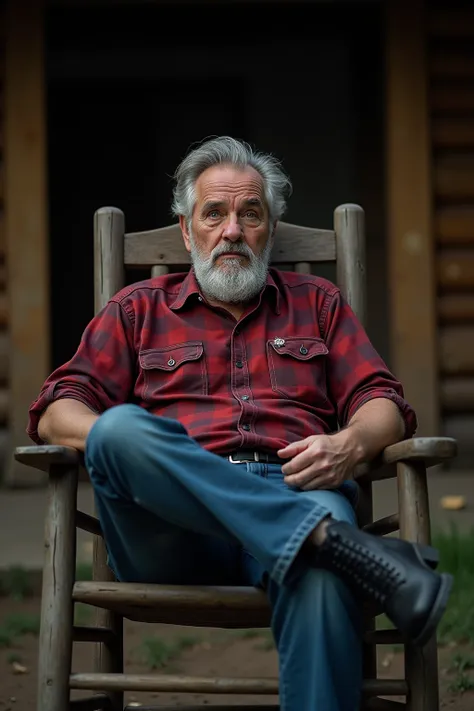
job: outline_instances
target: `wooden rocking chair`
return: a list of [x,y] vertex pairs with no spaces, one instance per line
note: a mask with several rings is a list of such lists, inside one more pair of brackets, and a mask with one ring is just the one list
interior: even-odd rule
[[[278,694],[278,679],[225,679],[162,675],[133,675],[123,673],[123,619],[184,625],[235,628],[269,627],[270,614],[265,593],[251,588],[169,586],[116,582],[107,565],[100,525],[96,518],[76,510],[77,481],[82,458],[76,450],[59,446],[19,447],[15,452],[16,460],[49,473],[49,500],[46,522],[39,660],[38,711],[53,711],[106,709],[123,711],[123,690],[231,694]],[[402,538],[429,544],[430,528],[426,468],[456,456],[456,441],[448,438],[416,438],[388,447],[377,461],[355,473],[362,491],[359,525],[372,533],[383,535],[399,530]],[[309,274],[312,263],[336,261],[338,285],[363,324],[365,320],[365,267],[364,212],[359,206],[348,204],[335,209],[334,230],[313,229],[280,222],[272,260],[273,265],[293,265],[296,271]],[[106,207],[95,212],[95,309],[100,310],[124,285],[124,267],[150,267],[153,276],[165,274],[171,265],[190,265],[177,224],[143,233],[125,233],[124,215],[119,209]],[[432,711],[439,709],[436,641],[435,636],[421,649],[405,645],[405,678],[384,680],[376,679],[376,645],[402,642],[397,630],[375,630],[373,610],[368,616],[364,641],[364,666],[362,709]],[[372,482],[392,477],[397,477],[399,511],[374,523],[372,515]],[[94,534],[93,581],[75,582],[76,526]],[[71,673],[72,642],[96,642],[95,673]],[[97,607],[96,625],[92,627],[78,627],[73,625],[73,606],[77,601]],[[70,701],[70,689],[90,689],[96,694],[86,699]],[[226,709],[278,709],[274,706],[221,706],[212,706],[215,711]],[[405,705],[379,697],[406,696]],[[181,711],[191,711],[198,708],[190,705]]]

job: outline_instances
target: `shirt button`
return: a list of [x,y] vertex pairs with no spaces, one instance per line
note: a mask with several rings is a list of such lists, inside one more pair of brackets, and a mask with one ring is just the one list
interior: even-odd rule
[[306,347],[302,346],[300,348],[300,352],[302,355],[306,355],[308,353],[308,349]]
[[244,395],[240,398],[245,401],[249,400],[249,396],[248,395]]
[[167,366],[171,366],[170,367],[175,365],[176,361],[172,358],[170,358],[167,364],[169,365]]
[[243,367],[243,362],[239,360],[235,362],[236,367],[241,368]]
[[246,424],[245,423],[242,427],[242,429],[246,431],[250,431],[250,425]]

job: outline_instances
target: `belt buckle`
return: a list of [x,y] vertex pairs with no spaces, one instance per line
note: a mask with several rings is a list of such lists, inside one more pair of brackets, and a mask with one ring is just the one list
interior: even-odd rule
[[233,459],[233,455],[228,455],[228,459],[230,463],[235,464],[245,463],[248,462],[259,462],[259,453],[257,452],[253,452],[255,458],[251,459],[243,459],[239,460]]

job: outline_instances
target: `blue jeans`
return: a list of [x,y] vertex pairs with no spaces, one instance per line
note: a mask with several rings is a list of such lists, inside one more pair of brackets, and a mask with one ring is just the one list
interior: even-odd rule
[[93,426],[86,443],[86,464],[94,487],[98,513],[107,545],[110,566],[119,580],[165,584],[246,585],[266,588],[272,608],[272,628],[279,654],[280,676],[280,699],[282,711],[358,711],[362,676],[361,611],[346,586],[333,573],[309,566],[303,545],[310,532],[327,516],[355,524],[356,518],[349,497],[340,491],[319,490],[307,492],[292,489],[285,484],[280,465],[254,463],[234,464],[201,448],[178,421],[152,415],[136,405],[120,405],[105,412]]

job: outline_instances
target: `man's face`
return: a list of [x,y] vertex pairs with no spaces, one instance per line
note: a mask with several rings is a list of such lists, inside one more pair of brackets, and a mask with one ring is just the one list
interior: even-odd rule
[[208,169],[201,174],[195,185],[196,199],[190,227],[182,217],[180,221],[187,250],[191,253],[191,257],[198,281],[205,295],[218,301],[232,303],[249,301],[263,288],[266,279],[272,243],[271,234],[274,225],[270,225],[268,207],[265,201],[263,182],[259,173],[251,167],[240,169],[233,166],[219,165]]

